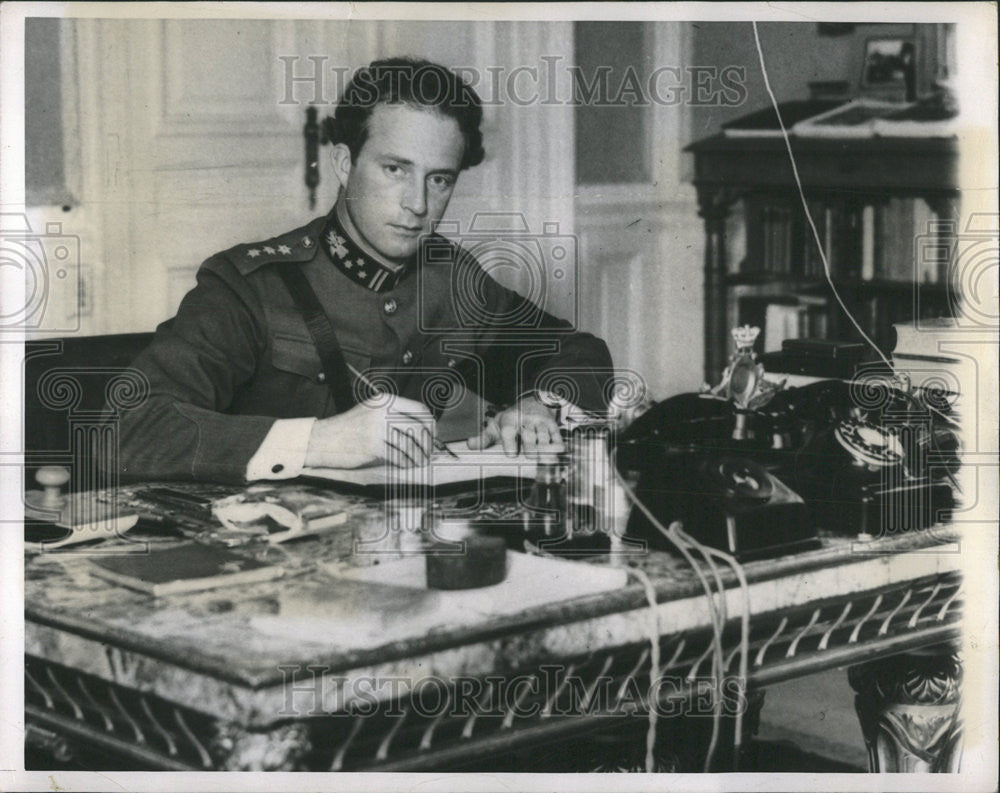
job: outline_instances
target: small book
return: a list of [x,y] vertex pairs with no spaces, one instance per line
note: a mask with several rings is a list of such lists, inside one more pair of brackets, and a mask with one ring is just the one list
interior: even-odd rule
[[123,586],[160,596],[270,580],[281,576],[284,571],[281,567],[265,564],[222,548],[195,543],[186,544],[147,553],[96,559],[91,562],[94,574]]

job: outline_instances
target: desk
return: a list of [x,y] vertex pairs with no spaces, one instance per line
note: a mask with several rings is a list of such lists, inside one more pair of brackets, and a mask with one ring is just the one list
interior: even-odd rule
[[[327,635],[301,635],[296,641],[255,630],[253,616],[273,612],[282,598],[316,584],[318,563],[329,553],[328,537],[288,545],[284,580],[158,599],[111,585],[89,574],[87,558],[79,554],[44,554],[26,559],[26,717],[35,738],[59,747],[89,742],[152,769],[299,770],[440,770],[635,716],[642,703],[624,701],[648,688],[650,622],[645,591],[638,583],[609,593],[534,608],[455,629],[445,626],[404,642],[389,642],[361,651],[346,651]],[[752,614],[749,690],[836,666],[864,663],[953,641],[960,633],[960,530],[937,528],[863,543],[827,536],[819,550],[746,565]],[[668,554],[648,553],[640,559],[656,590],[663,672],[677,685],[661,689],[661,701],[693,697],[698,679],[709,674],[710,623],[704,597],[694,576]],[[415,696],[429,680],[446,681],[450,701],[479,702],[477,709],[417,707]],[[738,618],[732,618],[723,637],[727,673],[737,672]],[[740,591],[732,575],[725,574],[729,615],[740,613]],[[363,693],[363,680],[398,681]],[[490,689],[515,693],[492,707]],[[950,700],[957,699],[957,671],[952,670]],[[351,716],[350,703],[364,705],[369,712]]]

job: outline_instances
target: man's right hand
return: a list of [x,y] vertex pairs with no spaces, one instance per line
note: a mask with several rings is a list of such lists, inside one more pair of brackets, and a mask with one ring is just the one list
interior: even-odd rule
[[310,435],[305,461],[306,467],[356,468],[386,461],[400,467],[422,466],[427,463],[434,450],[435,420],[426,406],[419,402],[400,397],[380,396],[356,405],[344,413],[315,421]]

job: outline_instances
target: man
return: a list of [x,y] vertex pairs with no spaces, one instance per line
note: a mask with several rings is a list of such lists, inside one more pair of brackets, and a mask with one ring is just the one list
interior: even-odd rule
[[423,465],[434,451],[436,420],[445,401],[433,405],[431,380],[445,373],[501,407],[468,442],[473,449],[499,443],[508,454],[561,444],[554,408],[541,402],[536,384],[563,371],[581,408],[600,412],[607,406],[603,388],[612,364],[605,343],[551,316],[491,279],[471,256],[432,231],[446,209],[460,171],[482,162],[481,103],[475,92],[448,69],[423,61],[395,59],[376,62],[355,74],[329,124],[334,172],[342,187],[333,211],[301,228],[263,242],[236,246],[207,260],[174,319],[161,325],[151,346],[134,363],[150,381],[150,398],[139,408],[122,415],[119,470],[124,478],[178,478],[235,482],[295,477],[307,466],[350,468],[388,461],[398,465]]

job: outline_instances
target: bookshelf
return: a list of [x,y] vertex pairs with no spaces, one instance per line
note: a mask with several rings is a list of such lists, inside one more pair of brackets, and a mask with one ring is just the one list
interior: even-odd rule
[[[877,137],[836,139],[792,136],[791,143],[807,203],[837,291],[860,324],[885,352],[891,351],[893,324],[920,317],[953,316],[947,262],[958,213],[957,140],[945,137]],[[731,353],[730,327],[745,322],[762,325],[763,352],[788,337],[813,337],[853,341],[861,338],[835,299],[827,281],[815,237],[805,215],[784,141],[780,136],[719,134],[693,143],[685,149],[694,155],[694,177],[704,229],[705,379],[716,383]]]

